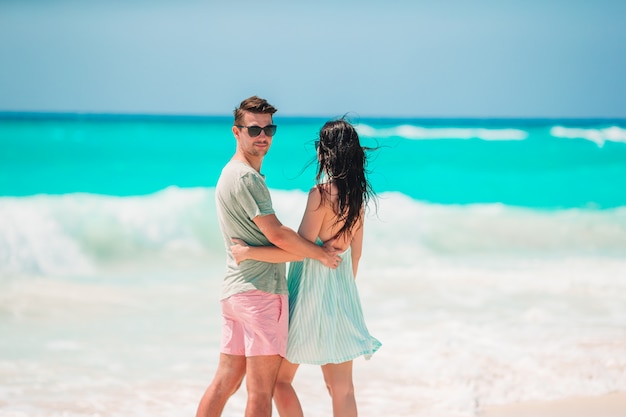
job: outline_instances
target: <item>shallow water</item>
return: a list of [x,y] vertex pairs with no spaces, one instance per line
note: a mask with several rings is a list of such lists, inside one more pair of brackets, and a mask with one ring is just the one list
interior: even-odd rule
[[[384,344],[370,361],[355,360],[355,380],[360,416],[475,416],[483,406],[516,401],[609,393],[626,390],[626,212],[623,208],[599,210],[578,209],[543,211],[495,205],[443,205],[420,203],[397,193],[381,194],[377,213],[368,214],[363,258],[357,280],[370,332]],[[215,369],[219,347],[218,300],[224,261],[213,205],[213,189],[169,189],[157,194],[123,198],[78,194],[0,199],[0,266],[0,414],[4,416],[191,416]],[[295,383],[308,416],[330,415],[330,404],[318,367],[303,366]],[[306,196],[304,192],[272,190],[278,216],[288,226],[297,227]],[[230,400],[224,416],[241,415],[246,399],[242,389]]]

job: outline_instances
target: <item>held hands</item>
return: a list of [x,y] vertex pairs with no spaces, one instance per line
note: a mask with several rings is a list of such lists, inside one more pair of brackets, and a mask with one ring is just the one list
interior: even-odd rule
[[237,264],[239,264],[243,261],[249,259],[248,256],[249,247],[246,242],[240,239],[236,238],[230,238],[233,244],[230,248],[234,258]]
[[333,246],[336,240],[337,239],[331,239],[323,243],[322,248],[326,256],[326,257],[320,261],[326,266],[332,269],[336,269],[342,261],[342,258],[338,254],[339,250]]

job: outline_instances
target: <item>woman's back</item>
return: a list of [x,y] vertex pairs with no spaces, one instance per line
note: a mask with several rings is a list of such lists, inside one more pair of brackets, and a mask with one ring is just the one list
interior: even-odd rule
[[323,183],[313,189],[311,193],[325,193],[326,197],[322,198],[319,194],[320,204],[317,210],[323,211],[323,218],[318,238],[324,242],[336,238],[332,246],[342,251],[346,250],[352,243],[355,232],[362,227],[362,220],[352,231],[337,236],[338,232],[343,228],[346,220],[338,220],[337,212],[336,208],[338,200],[338,190],[336,185],[332,183]]

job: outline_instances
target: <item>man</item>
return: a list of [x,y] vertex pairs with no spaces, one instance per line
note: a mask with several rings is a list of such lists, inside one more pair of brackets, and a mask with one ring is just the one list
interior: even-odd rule
[[254,96],[243,101],[234,112],[234,124],[232,131],[237,143],[235,155],[223,169],[216,187],[216,198],[218,218],[227,251],[227,272],[223,282],[221,298],[223,324],[220,359],[216,373],[200,402],[196,417],[220,416],[228,398],[237,390],[245,375],[248,398],[245,417],[264,417],[272,414],[272,396],[278,369],[286,351],[288,320],[288,302],[285,264],[274,264],[249,260],[237,265],[230,250],[231,238],[240,238],[249,244],[257,246],[275,245],[298,256],[317,259],[333,269],[341,260],[334,249],[316,245],[304,239],[291,229],[281,224],[274,213],[268,189],[261,171],[261,164],[271,145],[276,129],[272,119],[276,109],[264,99]]

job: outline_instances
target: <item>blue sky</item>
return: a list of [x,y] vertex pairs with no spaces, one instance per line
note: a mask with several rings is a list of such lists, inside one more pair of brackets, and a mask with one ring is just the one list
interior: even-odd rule
[[360,116],[457,117],[626,117],[626,1],[617,0],[385,1],[291,1],[107,0],[0,0],[0,111],[40,111],[227,115],[244,98],[255,93],[269,99],[283,115],[334,116],[349,112]]

